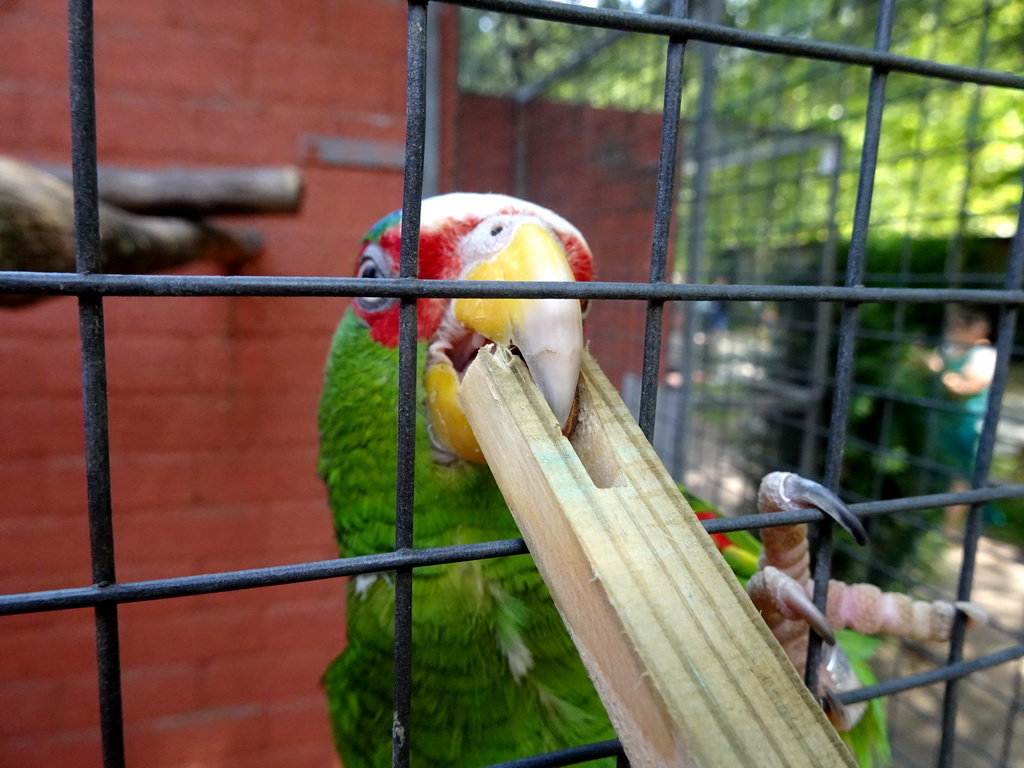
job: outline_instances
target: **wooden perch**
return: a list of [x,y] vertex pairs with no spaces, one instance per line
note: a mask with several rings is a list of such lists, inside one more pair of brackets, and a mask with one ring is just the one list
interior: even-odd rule
[[[293,166],[226,169],[196,169],[172,168],[157,170],[145,170],[100,166],[98,170],[98,187],[101,200],[130,212],[188,217],[241,214],[294,213],[300,209],[303,191],[303,178],[300,170]],[[44,165],[39,168],[71,184],[71,170],[66,166]]]
[[489,464],[608,711],[633,768],[766,766],[821,768],[856,764],[800,679],[606,377],[588,353],[585,357],[579,390],[579,420],[570,441],[562,436],[551,412],[521,360],[501,350],[480,352],[461,383],[460,401]]
[[[70,185],[27,164],[0,157],[0,271],[75,272],[73,194]],[[99,208],[102,264],[104,272],[139,273],[170,268],[198,260],[209,260],[225,264],[241,263],[252,259],[260,250],[259,235],[252,232],[234,232],[212,224],[181,219],[141,216],[101,203]],[[0,306],[20,306],[46,297],[33,295],[0,294]]]

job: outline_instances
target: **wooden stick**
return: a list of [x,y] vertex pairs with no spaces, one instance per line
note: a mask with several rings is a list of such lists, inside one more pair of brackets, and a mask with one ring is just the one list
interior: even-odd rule
[[[98,192],[103,201],[130,212],[154,215],[168,215],[188,217],[241,214],[280,213],[294,213],[300,210],[303,193],[303,175],[295,166],[228,168],[186,168],[136,169],[102,165],[98,169]],[[68,166],[39,165],[40,169],[70,184],[72,172]]]
[[[71,187],[62,181],[29,165],[0,156],[0,271],[74,272],[75,268],[73,193]],[[170,268],[194,261],[205,260],[231,265],[248,262],[260,252],[261,242],[257,232],[229,230],[207,222],[137,215],[101,202],[99,211],[103,271],[134,274]],[[22,306],[47,297],[40,295],[0,294],[0,307]]]
[[521,360],[500,349],[481,352],[463,379],[459,398],[484,454],[604,702],[633,768],[674,766],[847,767],[856,765],[718,552],[616,392],[588,353],[585,357],[579,390],[579,422],[570,440],[563,437],[552,414]]

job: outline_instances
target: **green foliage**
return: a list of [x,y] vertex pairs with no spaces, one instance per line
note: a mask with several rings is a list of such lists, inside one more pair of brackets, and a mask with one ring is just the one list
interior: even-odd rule
[[[837,220],[841,233],[851,229],[870,72],[863,67],[695,44],[686,49],[683,119],[695,118],[702,82],[701,57],[715,55],[713,154],[746,151],[754,158],[758,146],[778,140],[778,133],[809,139],[803,149],[789,149],[763,162],[742,161],[716,169],[711,188],[717,204],[708,207],[709,229],[729,233],[721,247],[763,242],[766,235],[785,244],[825,239],[822,222],[829,221],[830,179],[814,171],[822,154],[841,147]],[[1024,109],[1019,91],[953,83],[894,73],[888,79],[872,219],[874,230],[932,237],[957,233],[1006,237],[1013,231],[1024,156]],[[582,102],[604,109],[659,111],[662,105],[666,41],[655,35],[619,35],[606,31],[468,10],[462,12],[460,84],[469,90],[503,94],[541,82],[558,69],[565,73],[545,89],[544,98]],[[891,50],[904,55],[1011,72],[1024,71],[1024,0],[1004,0],[982,5],[970,0],[948,0],[939,3],[901,4],[897,13]],[[815,2],[728,0],[721,23],[749,30],[871,48],[878,5],[845,0]],[[632,10],[655,3],[606,0],[599,5]]]
[[[842,739],[852,751],[859,764],[865,768],[885,768],[891,764],[891,749],[888,734],[885,700],[880,697],[868,702],[867,710],[856,727],[847,732],[839,733]],[[878,680],[868,662],[882,641],[878,638],[866,636],[847,629],[836,631],[837,643],[847,655],[851,666],[862,686],[874,685]]]

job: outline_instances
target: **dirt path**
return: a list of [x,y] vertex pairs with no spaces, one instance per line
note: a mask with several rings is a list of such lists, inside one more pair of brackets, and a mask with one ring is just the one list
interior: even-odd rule
[[[970,676],[960,687],[955,758],[954,765],[965,768],[993,766],[1016,768],[1024,765],[1024,718],[1021,707],[1022,663],[1018,660]],[[1024,555],[1017,547],[982,538],[977,556],[973,599],[985,607],[992,616],[992,625],[970,633],[965,658],[972,658],[1016,644],[1024,627]],[[939,684],[902,693],[889,699],[889,724],[896,768],[932,768],[937,765],[940,731],[943,685]],[[934,667],[935,663],[896,643],[880,654],[877,668],[881,677],[904,675]],[[954,591],[962,550],[952,546],[946,556],[946,576],[944,589],[950,593]],[[929,648],[941,662],[945,657],[945,644],[933,644]]]

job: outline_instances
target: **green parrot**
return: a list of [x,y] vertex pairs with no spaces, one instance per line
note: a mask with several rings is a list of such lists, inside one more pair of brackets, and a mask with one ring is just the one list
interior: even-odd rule
[[[410,726],[411,764],[417,768],[479,766],[615,737],[610,722],[542,580],[529,555],[415,569],[413,580],[413,669]],[[477,350],[489,339],[517,346],[556,416],[564,425],[573,401],[583,345],[581,303],[576,300],[471,300],[423,299],[418,302],[418,374],[414,527],[416,548],[515,538],[520,535],[457,402],[458,380]],[[393,550],[397,427],[397,299],[354,298],[332,340],[319,412],[321,447],[318,470],[326,484],[341,557],[374,554]],[[419,276],[426,279],[591,280],[591,253],[581,233],[564,219],[539,206],[507,196],[455,193],[422,201]],[[328,668],[323,679],[335,742],[346,768],[376,768],[391,765],[394,585],[390,574],[369,574],[350,579],[347,589],[347,646]],[[398,276],[402,213],[398,210],[379,221],[361,241],[357,275],[368,279]],[[614,757],[588,764],[611,767]]]
[[[415,768],[481,766],[615,737],[611,724],[531,557],[515,556],[413,570],[411,760]],[[516,347],[563,428],[572,410],[583,345],[581,301],[566,299],[465,299],[419,299],[414,546],[433,547],[515,538],[520,535],[456,399],[461,376],[479,348],[491,340]],[[389,297],[354,298],[334,335],[318,414],[321,443],[318,470],[326,485],[341,557],[383,553],[394,549],[397,423],[398,301]],[[535,204],[502,195],[453,193],[423,200],[419,252],[420,279],[586,281],[592,278],[591,252],[579,230],[556,214]],[[392,764],[394,585],[390,573],[358,575],[347,583],[347,645],[323,676],[334,740],[346,768],[379,768]],[[368,279],[397,277],[401,234],[401,210],[384,217],[362,238],[356,275]],[[883,705],[874,701],[844,737],[863,765],[884,765],[889,757]],[[817,484],[773,472],[797,505],[821,507],[862,542],[864,529],[840,500]],[[744,585],[763,568],[762,543],[748,532],[714,536],[721,552]],[[866,662],[877,640],[843,630],[834,634],[862,683],[874,682]],[[699,517],[715,516],[709,504],[686,494]],[[586,764],[611,768],[614,757]]]

